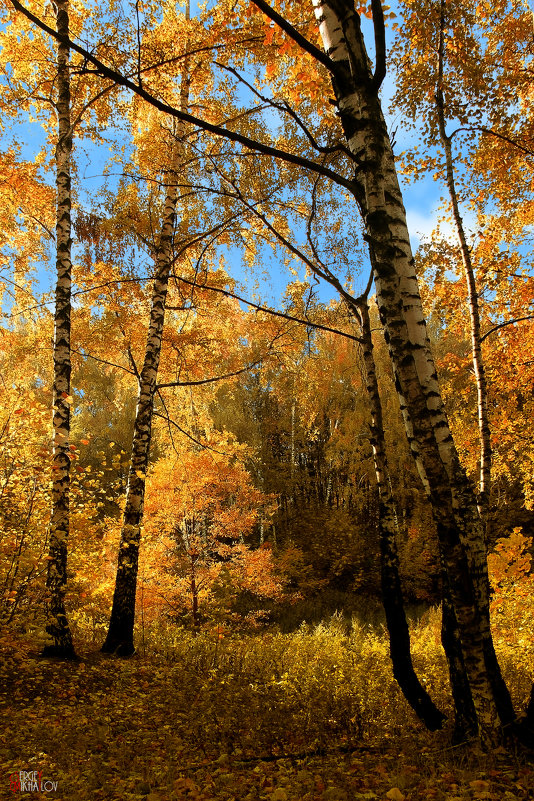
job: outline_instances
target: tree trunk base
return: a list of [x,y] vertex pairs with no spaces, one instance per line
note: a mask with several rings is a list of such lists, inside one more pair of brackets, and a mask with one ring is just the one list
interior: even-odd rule
[[534,753],[534,727],[530,721],[526,718],[519,721],[514,728],[514,733],[519,744],[524,748],[528,750],[531,754]]
[[478,728],[473,725],[473,721],[461,718],[459,719],[457,714],[454,724],[453,735],[452,733],[451,744],[454,746],[466,745],[478,738]]
[[53,658],[62,660],[79,661],[79,658],[76,654],[72,646],[50,645],[45,645],[42,650],[40,656],[43,658]]
[[132,642],[125,641],[109,640],[108,637],[101,648],[101,652],[123,658],[127,658],[136,654],[136,650]]
[[436,707],[431,698],[419,681],[412,665],[409,650],[409,643],[403,648],[401,653],[395,653],[395,648],[399,649],[399,644],[395,643],[390,631],[390,642],[394,676],[405,698],[429,731],[433,732],[442,729],[447,716]]

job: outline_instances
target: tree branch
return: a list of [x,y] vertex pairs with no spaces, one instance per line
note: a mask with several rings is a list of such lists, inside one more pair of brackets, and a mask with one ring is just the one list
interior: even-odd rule
[[454,130],[449,137],[451,139],[458,133],[478,131],[479,132],[494,137],[511,145],[527,155],[534,156],[534,150],[528,148],[520,144],[512,138],[491,129],[481,126],[463,126]]
[[[298,248],[294,245],[279,231],[269,222],[265,215],[258,210],[256,206],[246,201],[235,182],[229,177],[223,174],[223,177],[232,187],[241,203],[253,213],[257,218],[261,220],[270,232],[283,244],[286,249],[302,261],[312,272],[316,276],[320,277],[336,289],[340,295],[349,305],[353,303],[358,302],[361,298],[355,298],[346,291],[337,277],[321,262],[321,267],[319,267],[319,258],[311,240],[310,230],[311,220],[311,216],[308,220],[308,237],[316,262],[314,262],[310,259]],[[362,341],[354,337],[358,342]]]
[[317,61],[319,61],[330,73],[335,74],[336,67],[333,61],[329,58],[325,52],[314,45],[310,42],[301,34],[285,19],[279,14],[264,0],[252,0],[253,3],[269,18],[273,21],[294,41]]
[[72,41],[70,37],[61,35],[25,7],[17,0],[11,0],[12,6],[43,31],[56,40],[66,45],[72,50],[81,55],[94,65],[102,76],[131,91],[162,112],[217,136],[222,137],[242,145],[248,149],[309,170],[327,177],[335,183],[342,186],[352,193],[353,189],[353,183],[334,171],[308,159],[270,145],[266,145],[237,132],[229,130],[222,126],[227,123],[214,124],[186,112],[177,109],[163,101],[158,99],[141,87],[117,71],[107,66],[99,59],[84,48]]
[[[245,373],[262,363],[264,356],[258,360],[247,366],[236,371],[226,374],[205,379],[193,381],[177,381],[158,384],[157,389],[181,386],[195,386],[212,383]],[[172,309],[174,307],[167,307],[168,309]]]
[[519,322],[524,321],[530,320],[534,319],[534,315],[528,315],[523,317],[517,318],[501,323],[497,325],[492,328],[481,337],[480,341],[481,343],[488,337],[493,333],[501,329],[510,325],[513,325]]
[[318,330],[322,330],[331,333],[359,342],[361,341],[359,337],[325,325],[315,323],[307,319],[301,318],[282,312],[277,311],[248,300],[226,289],[203,284],[183,278],[174,274],[173,278],[178,281],[199,289],[206,289],[218,293],[236,300],[244,304],[261,312],[307,326]]
[[[170,425],[174,426],[181,433],[201,448],[224,456],[228,458],[234,458],[242,462],[243,460],[235,454],[229,454],[223,451],[218,450],[202,442],[185,430],[171,418],[170,418],[168,414],[162,414],[154,409],[153,415],[166,421]],[[159,390],[157,394],[161,397]]]
[[89,353],[75,348],[71,348],[72,352],[77,354],[84,358],[89,358],[100,363],[116,368],[128,373],[133,376],[139,378],[134,371],[126,367],[95,356]]
[[279,103],[263,95],[233,68],[215,61],[215,63],[218,67],[227,71],[234,75],[240,83],[244,85],[268,107],[276,108],[280,112],[289,114],[308,139],[313,147],[319,152],[323,154],[333,154],[337,152],[344,153],[352,161],[355,159],[349,148],[342,143],[329,147],[323,146],[318,143],[303,121],[294,110],[286,101]]
[[371,0],[372,15],[374,31],[375,47],[375,69],[372,81],[373,87],[377,93],[380,88],[386,75],[386,43],[384,18],[382,4],[381,0]]

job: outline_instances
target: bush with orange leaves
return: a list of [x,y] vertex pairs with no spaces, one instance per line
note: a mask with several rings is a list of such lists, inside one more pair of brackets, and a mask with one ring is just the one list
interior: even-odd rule
[[244,465],[245,449],[221,433],[218,442],[209,450],[189,449],[179,456],[175,454],[162,458],[155,464],[148,477],[145,510],[145,526],[140,564],[140,587],[139,594],[145,624],[163,616],[198,627],[202,621],[227,618],[239,596],[246,595],[250,601],[249,607],[243,610],[242,618],[261,607],[262,600],[281,597],[283,586],[275,573],[271,550],[267,547],[253,547],[251,540],[261,517],[267,520],[272,510],[273,498],[256,489]]

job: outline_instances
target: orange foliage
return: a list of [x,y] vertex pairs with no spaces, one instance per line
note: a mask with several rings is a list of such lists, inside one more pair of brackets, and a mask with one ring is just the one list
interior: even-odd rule
[[269,517],[273,498],[252,487],[250,476],[241,463],[245,450],[226,436],[212,434],[211,441],[213,450],[188,449],[183,454],[164,457],[155,464],[148,477],[145,510],[145,531],[140,562],[140,574],[145,620],[150,621],[163,614],[177,618],[191,614],[196,625],[199,615],[212,616],[221,608],[227,609],[239,593],[247,592],[260,598],[277,598],[283,589],[275,575],[271,551],[266,548],[252,549],[247,543],[260,516]]
[[494,625],[498,631],[499,639],[515,649],[518,661],[525,662],[531,670],[534,651],[532,636],[534,629],[534,574],[531,570],[533,538],[524,536],[519,528],[515,528],[509,536],[498,541],[493,552],[488,555],[488,564],[493,592],[491,607]]

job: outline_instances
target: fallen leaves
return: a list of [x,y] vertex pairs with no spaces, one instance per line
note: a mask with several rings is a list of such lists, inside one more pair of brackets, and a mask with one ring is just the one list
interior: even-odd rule
[[[269,711],[267,689],[262,693],[263,705],[251,705],[246,683],[235,662],[239,642],[220,645],[234,661],[232,683],[227,670],[218,674],[203,664],[201,637],[195,639],[174,662],[137,658],[121,662],[91,653],[78,664],[53,663],[35,658],[26,650],[16,650],[12,641],[0,648],[0,706],[5,722],[0,742],[0,776],[35,767],[60,783],[54,801],[158,801],[423,801],[526,801],[534,796],[534,772],[530,765],[519,765],[503,750],[492,756],[446,748],[448,734],[429,735],[420,727],[407,724],[405,730],[388,731],[379,727],[351,746],[340,744],[339,736],[324,740],[320,751],[292,725],[269,730],[272,715],[289,720],[290,711],[279,694],[279,707]],[[254,738],[246,735],[254,722]],[[260,678],[260,665],[255,666],[257,682]],[[232,695],[236,705],[236,718],[232,706]],[[224,708],[231,717],[223,720]],[[271,753],[266,745],[271,736]]]

